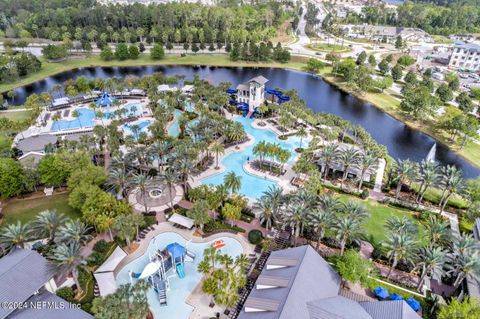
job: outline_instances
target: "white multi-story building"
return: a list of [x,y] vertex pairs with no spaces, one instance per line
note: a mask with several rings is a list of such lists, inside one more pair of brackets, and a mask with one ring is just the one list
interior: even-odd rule
[[473,71],[480,71],[480,43],[476,42],[467,42],[459,41],[455,43],[454,47],[449,63],[449,68],[459,69]]
[[237,94],[237,101],[247,103],[249,106],[249,111],[253,112],[255,108],[259,106],[264,103],[265,99],[265,84],[269,80],[262,76],[257,76],[244,83],[237,86],[238,93]]

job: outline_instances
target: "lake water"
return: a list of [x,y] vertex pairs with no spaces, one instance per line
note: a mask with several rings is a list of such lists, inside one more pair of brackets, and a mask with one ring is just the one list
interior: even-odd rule
[[[409,159],[417,161],[424,159],[435,142],[431,137],[418,131],[414,130],[368,103],[362,101],[334,87],[322,79],[303,72],[282,69],[262,68],[235,68],[213,67],[167,66],[143,66],[139,67],[99,67],[83,68],[55,75],[16,90],[16,104],[22,104],[29,94],[43,92],[58,84],[70,79],[83,75],[89,78],[123,77],[132,74],[140,77],[158,72],[168,75],[184,75],[186,79],[192,79],[195,74],[215,84],[226,81],[230,82],[234,86],[258,75],[262,75],[269,79],[267,86],[272,88],[279,87],[286,90],[295,89],[301,98],[305,100],[308,107],[315,111],[328,112],[339,116],[355,124],[359,124],[365,128],[377,142],[386,146],[390,155],[397,159]],[[454,164],[463,170],[466,177],[472,178],[480,176],[480,169],[474,166],[451,151],[446,146],[439,144],[437,148],[436,160],[443,165]]]

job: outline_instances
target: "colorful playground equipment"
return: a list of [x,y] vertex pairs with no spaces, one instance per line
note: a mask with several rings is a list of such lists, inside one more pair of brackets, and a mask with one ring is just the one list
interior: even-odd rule
[[150,257],[150,263],[147,264],[141,273],[130,272],[131,279],[144,279],[149,280],[158,296],[160,305],[167,305],[167,292],[170,287],[170,278],[177,276],[180,280],[186,276],[184,265],[185,262],[193,262],[195,258],[195,254],[176,242],[167,245],[163,250],[157,249]]

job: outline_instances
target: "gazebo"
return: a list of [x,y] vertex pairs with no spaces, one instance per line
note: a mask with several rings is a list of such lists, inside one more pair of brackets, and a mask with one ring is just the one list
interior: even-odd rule
[[101,107],[107,107],[112,106],[112,105],[115,100],[115,99],[110,96],[107,92],[104,92],[100,98],[96,100],[96,104]]

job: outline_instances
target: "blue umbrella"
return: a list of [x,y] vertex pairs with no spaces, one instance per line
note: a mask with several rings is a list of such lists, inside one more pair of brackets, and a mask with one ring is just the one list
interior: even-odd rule
[[401,295],[394,293],[393,292],[390,296],[390,300],[403,300],[403,297]]
[[406,302],[415,312],[419,311],[421,309],[421,305],[420,305],[419,301],[418,301],[412,297],[408,299],[407,298]]
[[378,287],[374,289],[374,292],[377,297],[381,299],[386,299],[389,295],[389,294],[388,290],[382,287]]

